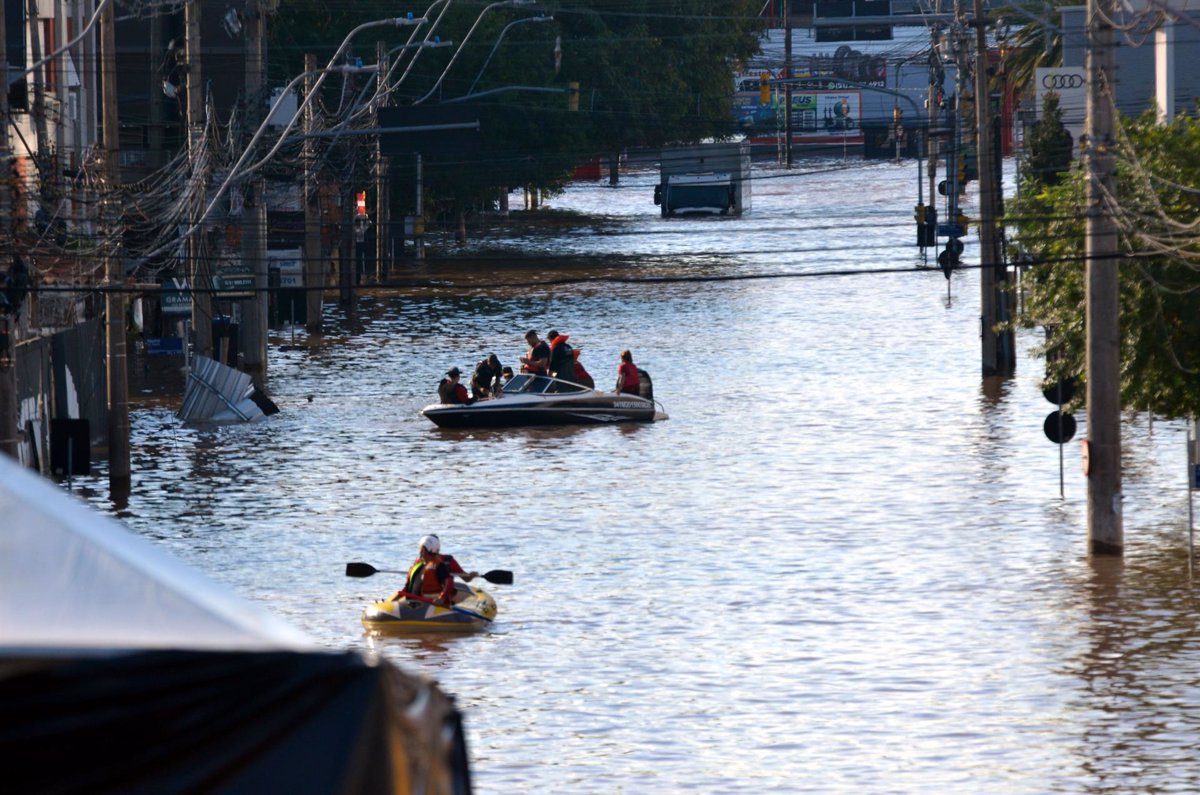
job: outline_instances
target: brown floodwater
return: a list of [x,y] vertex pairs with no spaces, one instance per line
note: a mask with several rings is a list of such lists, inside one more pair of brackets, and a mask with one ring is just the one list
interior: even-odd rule
[[[1038,330],[1020,331],[1017,375],[984,383],[980,376],[978,272],[943,273],[923,266],[914,242],[915,167],[813,160],[793,172],[756,171],[752,212],[742,219],[661,219],[650,199],[654,174],[628,174],[620,188],[580,183],[548,205],[585,214],[586,221],[479,230],[467,269],[439,259],[401,272],[395,289],[364,291],[353,315],[326,298],[327,336],[314,341],[284,328],[271,339],[270,390],[282,413],[257,424],[202,428],[181,425],[173,398],[143,401],[132,413],[134,478],[128,504],[113,505],[103,471],[74,485],[96,505],[243,595],[294,622],[330,649],[367,648],[441,683],[464,710],[478,792],[856,792],[1086,793],[1200,792],[1200,644],[1195,583],[1189,575],[1185,426],[1130,413],[1124,422],[1125,559],[1090,560],[1086,552],[1086,494],[1077,441],[1066,445],[1062,496],[1059,449],[1044,437]],[[527,328],[567,332],[599,385],[611,388],[622,348],[651,373],[667,422],[619,426],[443,432],[418,415],[449,365],[466,369],[489,352],[514,365]],[[348,560],[401,569],[412,560],[418,536],[431,531],[470,569],[511,568],[516,584],[490,587],[501,611],[492,630],[469,637],[369,639],[358,622],[362,606],[397,589],[399,577],[345,578]]]

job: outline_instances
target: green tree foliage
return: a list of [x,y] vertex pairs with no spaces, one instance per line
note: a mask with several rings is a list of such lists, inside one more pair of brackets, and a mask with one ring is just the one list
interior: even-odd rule
[[1036,190],[1038,184],[1050,186],[1057,185],[1072,163],[1073,138],[1062,122],[1062,111],[1059,105],[1059,95],[1050,91],[1044,97],[1041,117],[1030,131],[1027,143],[1031,154],[1023,165],[1023,177],[1030,183],[1027,188]]
[[[758,51],[758,6],[748,0],[596,0],[574,3],[541,2],[535,6],[493,7],[485,12],[488,3],[459,0],[411,8],[369,0],[333,10],[319,0],[287,0],[270,27],[272,77],[299,74],[304,53],[314,52],[323,66],[349,31],[368,20],[411,13],[432,20],[418,32],[421,38],[430,30],[449,46],[433,49],[402,49],[393,55],[402,61],[392,78],[394,105],[434,105],[477,94],[483,156],[429,174],[438,194],[464,204],[494,196],[497,188],[523,186],[552,191],[563,187],[573,167],[597,156],[642,147],[726,137],[733,133],[731,106],[735,67]],[[374,28],[358,36],[350,55],[374,62],[374,41],[383,40],[391,49],[407,43],[411,30]],[[327,112],[346,105],[339,79],[329,79],[322,100]],[[578,111],[569,111],[567,89],[573,82],[579,85]],[[550,22],[523,22],[539,15],[553,16]]]
[[[1200,185],[1200,122],[1185,116],[1168,125],[1157,125],[1153,111],[1135,120],[1124,120],[1118,145],[1117,198],[1122,258],[1120,262],[1121,394],[1123,406],[1169,417],[1193,417],[1200,403],[1200,191],[1190,186]],[[1051,381],[1067,375],[1086,376],[1084,231],[1086,207],[1086,175],[1077,166],[1057,186],[1025,181],[1021,195],[1010,207],[1010,220],[1020,245],[1035,258],[1027,304],[1027,321],[1049,329],[1046,354]]]

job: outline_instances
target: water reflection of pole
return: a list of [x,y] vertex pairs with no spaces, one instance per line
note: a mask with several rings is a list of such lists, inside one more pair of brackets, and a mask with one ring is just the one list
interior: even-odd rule
[[1200,430],[1200,423],[1195,422],[1189,427],[1187,444],[1188,456],[1188,541],[1188,569],[1189,579],[1193,576],[1194,566],[1194,524],[1193,491],[1200,484],[1197,471],[1197,449],[1200,444],[1197,440]]

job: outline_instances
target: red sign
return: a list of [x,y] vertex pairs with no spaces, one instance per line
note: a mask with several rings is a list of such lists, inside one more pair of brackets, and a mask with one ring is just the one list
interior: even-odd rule
[[366,217],[367,213],[366,204],[366,191],[356,192],[356,215],[359,217]]

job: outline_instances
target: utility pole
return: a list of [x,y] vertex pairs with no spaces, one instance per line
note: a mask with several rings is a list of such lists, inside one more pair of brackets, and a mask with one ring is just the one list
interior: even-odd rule
[[[18,416],[16,388],[15,337],[18,325],[16,312],[0,314],[0,454],[5,454],[16,460],[18,456],[18,443],[17,432]],[[14,252],[12,228],[13,223],[11,152],[9,139],[8,72],[5,14],[0,13],[0,75],[4,75],[0,87],[0,251]],[[10,269],[14,263],[10,256],[7,265]]]
[[785,54],[785,76],[786,80],[784,89],[785,119],[785,167],[789,169],[793,167],[793,158],[792,145],[793,139],[792,98],[793,86],[792,82],[793,70],[792,39],[792,30],[790,12],[791,0],[784,0]]
[[[242,264],[249,264],[254,277],[254,296],[246,302],[246,314],[242,325],[244,359],[242,365],[259,389],[265,389],[267,373],[268,263],[267,259],[265,179],[260,170],[248,179],[243,213]],[[262,121],[265,24],[265,10],[260,0],[246,0],[245,77],[246,124],[248,130],[256,130]]]
[[[323,289],[325,277],[324,258],[322,248],[320,199],[316,175],[317,141],[309,136],[315,127],[316,102],[310,99],[305,106],[303,123],[306,136],[304,140],[304,183],[303,187],[305,232],[304,253],[304,282],[306,294],[307,331],[311,335],[320,335],[323,329],[322,321]],[[304,92],[306,99],[311,98],[316,82],[317,63],[315,54],[305,54],[304,59]]]
[[[207,176],[199,198],[193,198],[193,205],[189,212],[189,233],[187,241],[187,277],[192,289],[192,324],[196,355],[212,357],[212,315],[211,272],[205,259],[205,235],[198,225],[199,217],[207,203]],[[189,159],[194,179],[198,168],[204,125],[203,115],[205,102],[202,81],[200,32],[202,8],[200,0],[187,0],[184,7],[185,21],[185,57],[187,62],[186,91]]]
[[104,173],[105,183],[101,205],[103,235],[107,238],[104,246],[105,302],[107,340],[107,363],[109,470],[110,489],[115,492],[127,493],[130,482],[130,426],[128,406],[128,378],[126,353],[124,275],[121,255],[119,214],[115,193],[120,180],[114,4],[110,2],[104,5],[100,20],[102,115],[102,133],[104,148]]
[[1117,12],[1115,0],[1087,0],[1088,40],[1086,59],[1088,90],[1084,156],[1088,179],[1085,242],[1086,269],[1087,449],[1089,551],[1093,554],[1120,555],[1124,554],[1121,486],[1119,290],[1116,223],[1110,197],[1115,196],[1114,163],[1114,114],[1112,106],[1116,81],[1113,25]]
[[[390,202],[390,184],[388,176],[390,162],[388,157],[382,153],[382,136],[377,136],[375,151],[376,204],[375,243],[376,277],[377,284],[385,282],[390,272],[391,239]],[[376,61],[378,65],[377,77],[380,96],[379,106],[390,106],[390,86],[388,80],[388,62],[386,44],[381,41],[376,43]]]
[[1000,213],[1000,193],[997,181],[997,165],[993,134],[984,15],[982,0],[974,0],[974,20],[976,37],[975,98],[977,129],[977,168],[979,181],[980,215],[980,256],[982,371],[984,376],[1012,375],[1015,370],[1014,342],[1011,328],[999,330],[997,325],[1008,325],[1009,319],[1007,287],[1007,271],[1003,258],[996,220]]

